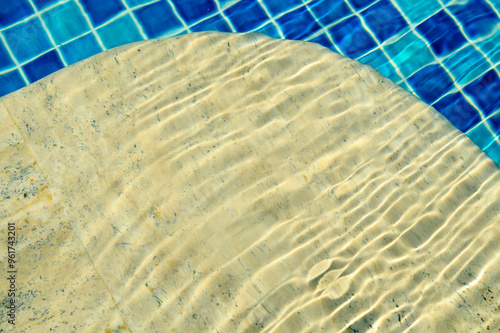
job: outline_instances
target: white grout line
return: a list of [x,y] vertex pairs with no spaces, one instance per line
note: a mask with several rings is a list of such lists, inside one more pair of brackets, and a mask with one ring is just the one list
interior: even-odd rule
[[102,51],[105,51],[106,49],[101,39],[91,21],[89,17],[81,5],[79,0],[74,0],[77,6],[79,7],[80,11],[85,19],[91,31],[98,43],[101,48]]
[[226,16],[221,8],[218,0],[215,0],[216,5],[219,13],[223,18],[226,22],[230,28],[232,32],[236,32],[236,30],[233,25],[232,23]]
[[[180,21],[184,28],[188,33],[191,33],[190,27],[186,25],[186,21],[185,23],[184,21],[177,11],[176,7],[175,6],[171,1],[172,0],[166,0],[171,7],[173,12],[178,20]],[[197,23],[199,23],[198,21]]]
[[[473,46],[475,50],[479,52],[483,57],[490,65],[492,69],[496,72],[497,76],[500,77],[498,71],[494,65],[484,52],[479,48],[475,45],[475,41],[470,40],[466,33],[464,32],[461,24],[457,21],[455,17],[443,4],[441,0],[438,0],[440,4],[444,10],[453,20],[460,30],[462,34],[468,43]],[[486,128],[491,134],[494,140],[500,145],[500,138],[497,137],[483,113],[480,107],[478,107],[474,101],[466,93],[462,91],[462,87],[458,87],[458,88],[462,95],[478,112],[481,119],[481,122],[477,124],[470,130],[466,134],[478,126],[483,123]],[[448,72],[447,68],[442,63],[442,67]],[[455,78],[450,74],[453,80],[455,86]],[[432,54],[435,56],[433,51]]]
[[281,39],[285,39],[285,38],[282,31],[281,32],[281,27],[277,24],[275,20],[267,8],[263,2],[262,4],[262,0],[257,0],[257,1],[260,6],[265,12],[269,19],[275,27]]
[[[354,9],[348,0],[344,1],[356,17],[357,16],[361,23],[365,31],[369,33],[372,38],[381,52],[383,53],[395,70],[396,73],[402,80],[415,96],[416,94],[410,84],[408,84],[406,77],[402,74],[398,67],[394,62],[392,58],[388,55],[374,34],[371,30],[366,24],[363,17],[359,13],[359,12]],[[363,55],[357,58],[359,59],[365,55]],[[399,7],[398,10],[402,13]],[[374,52],[371,49],[370,52]],[[409,28],[411,26],[408,24]],[[362,9],[365,10],[366,8]]]
[[143,40],[147,40],[148,38],[144,32],[142,27],[137,20],[134,14],[128,5],[125,0],[121,0],[121,2],[126,9],[125,12],[130,15],[139,32],[139,33],[143,39]]
[[52,46],[56,51],[59,56],[59,57],[63,63],[64,67],[66,67],[67,63],[64,58],[57,44],[54,40],[50,31],[47,27],[44,21],[41,16],[36,7],[33,3],[33,0],[28,0],[30,4],[35,12],[35,15],[39,20],[49,39]]
[[302,0],[302,1],[310,14],[316,22],[321,28],[322,29],[318,32],[320,33],[315,33],[312,35],[303,40],[308,41],[322,34],[325,34],[333,47],[334,47],[337,53],[342,54],[342,53],[336,44],[326,28],[323,25],[317,18],[307,4],[311,1],[304,2],[304,0]]
[[8,44],[2,32],[0,32],[0,39],[1,41],[4,45],[9,55],[13,62],[14,62],[15,66],[14,68],[11,68],[6,71],[0,73],[0,75],[3,74],[10,72],[14,70],[18,70],[20,73],[22,78],[23,78],[25,85],[31,84],[30,83],[24,72],[21,67],[21,64],[18,62]]

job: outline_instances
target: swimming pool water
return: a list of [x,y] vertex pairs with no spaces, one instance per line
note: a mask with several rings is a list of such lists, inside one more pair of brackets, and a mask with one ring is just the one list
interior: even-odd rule
[[13,1],[1,0],[0,13],[0,97],[42,78],[64,67],[108,49],[131,42],[198,31],[215,30],[223,32],[260,32],[273,37],[316,42],[337,52],[378,69],[381,73],[434,107],[500,165],[500,76],[498,68],[500,61],[500,0],[378,0],[254,0],[250,1],[198,0],[19,0]]

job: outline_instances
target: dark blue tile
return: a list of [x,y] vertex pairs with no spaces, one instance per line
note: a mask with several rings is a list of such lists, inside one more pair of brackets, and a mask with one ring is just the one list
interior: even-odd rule
[[46,51],[52,47],[50,41],[43,28],[39,19],[36,17],[28,21],[17,25],[9,29],[4,31],[4,35],[11,50],[18,61],[23,62],[28,60]]
[[0,97],[6,95],[23,87],[26,85],[21,75],[18,71],[19,70],[14,70],[8,73],[0,74]]
[[360,21],[357,17],[351,17],[330,28],[329,31],[335,43],[340,49],[344,55],[353,58],[355,58],[366,53],[376,47],[376,43],[368,33],[363,28]]
[[411,76],[407,80],[416,92],[417,96],[428,104],[432,104],[434,102],[440,97],[447,93],[453,85],[453,83],[451,79],[445,71],[440,65],[429,65],[424,67]]
[[77,5],[73,1],[69,1],[53,8],[50,10],[42,14],[42,18],[56,43],[57,44],[62,44],[89,31],[90,29],[85,19]]
[[500,108],[500,80],[498,76],[495,71],[492,69],[481,77],[469,84],[463,89],[475,102],[481,109],[485,117],[489,115],[494,111]]
[[32,83],[60,69],[64,67],[64,66],[56,51],[52,50],[30,62],[23,66],[22,68],[26,75],[31,84]]
[[215,13],[217,9],[216,4],[211,0],[199,0],[195,1],[177,0],[172,0],[178,12],[184,20],[188,26],[198,21],[199,21],[205,17]]
[[147,3],[151,2],[151,0],[126,0],[127,5],[131,8]]
[[279,39],[280,37],[280,35],[275,25],[271,23],[268,23],[268,24],[262,27],[255,31],[270,37]]
[[445,11],[443,9],[420,24],[416,28],[419,33],[429,42],[436,55],[441,56],[447,55],[459,48],[467,42],[458,27],[451,18],[447,15]]
[[309,12],[305,6],[304,6],[297,9],[282,16],[278,19],[276,21],[280,26],[283,33],[287,39],[302,39],[314,33],[321,29],[321,28],[314,19]]
[[190,28],[192,32],[207,31],[231,32],[232,32],[226,21],[220,15],[216,15],[199,23],[194,26]]
[[91,20],[94,27],[98,26],[102,24],[118,14],[125,9],[125,8],[120,0],[105,0],[107,1],[99,0],[79,0],[85,11],[90,17]]
[[241,1],[230,7],[224,11],[224,13],[232,23],[235,29],[240,32],[245,32],[250,31],[255,28],[267,21],[269,19],[267,15],[258,2],[250,1]]
[[96,40],[93,34],[89,32],[89,34],[83,36],[60,47],[60,49],[67,64],[69,65],[92,56],[98,53],[103,51]]
[[326,26],[352,14],[352,12],[344,1],[332,0],[315,0],[307,4],[315,16],[322,25]]
[[443,97],[443,98],[434,104],[433,107],[449,120],[454,126],[463,132],[466,132],[480,121],[480,117],[477,110],[467,102],[467,101],[461,93],[457,92]]
[[391,4],[389,0],[382,0],[369,7],[361,13],[367,25],[374,34],[380,43],[393,36],[407,27],[407,23],[396,8]]
[[364,8],[369,5],[373,3],[375,1],[373,0],[349,0],[349,1],[354,8],[358,10]]
[[0,29],[10,26],[10,25],[19,21],[33,14],[34,10],[33,9],[27,0],[17,0],[15,1],[2,1],[0,8]]
[[0,43],[0,71],[13,67],[15,65],[3,43]]
[[263,2],[266,6],[270,13],[274,16],[278,15],[290,9],[298,6],[303,4],[302,0],[289,0],[285,1],[281,0],[263,0]]
[[97,30],[100,37],[105,47],[109,49],[122,45],[138,41],[143,40],[139,32],[137,27],[129,15],[125,15],[125,16],[113,21]]
[[134,10],[134,14],[141,25],[144,31],[149,38],[156,38],[165,34],[166,32],[182,28],[182,23],[177,18],[168,4],[162,1]]
[[494,28],[498,22],[498,17],[488,4],[483,0],[468,0],[464,4],[456,5],[452,5],[448,7],[451,12],[460,22],[468,36],[475,38],[489,34]]
[[60,0],[33,0],[34,3],[36,7],[39,11],[49,6],[58,2]]
[[328,38],[325,34],[322,34],[310,40],[310,42],[318,43],[319,44],[323,46],[332,50],[334,50],[334,48],[332,44]]

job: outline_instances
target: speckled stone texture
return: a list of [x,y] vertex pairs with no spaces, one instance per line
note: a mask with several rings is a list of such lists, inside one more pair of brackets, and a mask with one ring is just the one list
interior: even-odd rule
[[0,107],[2,217],[0,235],[5,240],[7,220],[18,225],[19,304],[16,329],[8,325],[2,312],[0,325],[5,332],[23,331],[134,332],[477,332],[500,327],[499,293],[500,170],[487,156],[437,112],[372,69],[311,43],[276,40],[257,34],[223,34],[208,32],[136,43],[113,49],[71,66],[2,99]]

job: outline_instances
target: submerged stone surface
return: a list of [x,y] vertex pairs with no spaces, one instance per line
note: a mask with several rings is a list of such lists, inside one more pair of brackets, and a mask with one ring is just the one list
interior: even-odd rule
[[[1,144],[2,240],[7,238],[7,221],[14,221],[18,229],[19,289],[16,329],[28,330],[167,332],[284,332],[351,331],[408,332],[480,331],[500,326],[499,296],[500,170],[485,154],[437,112],[369,67],[314,44],[273,39],[257,34],[199,33],[131,44],[108,51],[71,66],[1,99]],[[14,332],[1,315],[2,327]]]

